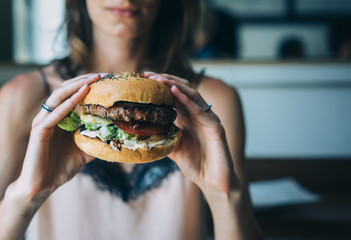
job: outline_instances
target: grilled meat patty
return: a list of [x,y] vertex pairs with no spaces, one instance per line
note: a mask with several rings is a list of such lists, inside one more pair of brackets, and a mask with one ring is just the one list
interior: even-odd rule
[[166,125],[172,124],[177,115],[176,111],[170,106],[157,105],[149,104],[134,103],[130,102],[124,102],[120,101],[115,103],[113,107],[107,108],[100,105],[87,105],[87,112],[93,115],[98,116],[104,118],[108,118],[117,121],[133,122],[134,121],[143,121],[157,124]]

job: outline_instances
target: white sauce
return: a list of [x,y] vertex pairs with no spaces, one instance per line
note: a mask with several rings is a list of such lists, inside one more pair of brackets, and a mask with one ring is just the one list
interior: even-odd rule
[[142,148],[146,150],[150,149],[154,147],[166,145],[167,146],[172,144],[173,140],[173,138],[167,138],[169,139],[157,140],[159,141],[151,140],[145,140],[141,141],[135,140],[124,140],[122,147],[124,147],[130,149],[135,150],[139,148]]
[[81,134],[91,138],[98,138],[103,141],[104,141],[102,136],[100,132],[99,131],[95,131],[83,130],[85,131],[81,131]]
[[[122,146],[122,147],[134,150],[141,148],[145,150],[151,149],[151,148],[164,145],[168,146],[172,144],[174,139],[177,136],[174,132],[169,138],[165,139],[158,138],[156,137],[151,137],[150,139],[144,140],[126,140],[120,139]],[[85,130],[80,133],[91,138],[99,138],[100,140],[105,141],[99,131],[93,131]],[[112,149],[117,150],[118,150],[113,142],[111,141],[110,145]]]

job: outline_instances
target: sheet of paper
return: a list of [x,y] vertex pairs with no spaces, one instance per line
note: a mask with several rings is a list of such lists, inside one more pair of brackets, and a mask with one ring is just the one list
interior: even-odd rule
[[284,178],[282,179],[270,180],[254,182],[250,183],[249,188],[253,205],[256,208],[260,208],[280,206],[284,205],[293,204],[298,204],[305,203],[316,202],[321,200],[321,196],[313,193],[303,187],[293,178]]

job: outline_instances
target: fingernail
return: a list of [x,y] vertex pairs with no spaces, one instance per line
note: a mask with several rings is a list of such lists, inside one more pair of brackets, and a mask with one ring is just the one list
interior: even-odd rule
[[98,74],[91,74],[87,76],[87,78],[91,78],[89,79],[94,78],[100,75]]
[[155,72],[149,71],[144,71],[144,75],[153,74],[155,74]]
[[153,79],[155,79],[162,76],[159,75],[153,75],[148,78]]
[[107,75],[109,75],[109,73],[99,73],[100,77],[102,78],[106,76]]
[[168,79],[160,75],[153,75],[149,77],[149,79],[158,80],[168,80]]

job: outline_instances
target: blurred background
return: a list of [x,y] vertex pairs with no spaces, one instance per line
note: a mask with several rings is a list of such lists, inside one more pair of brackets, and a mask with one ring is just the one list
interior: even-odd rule
[[[288,240],[305,239],[351,239],[351,120],[351,0],[206,0],[204,4],[204,14],[201,25],[196,35],[196,46],[191,52],[194,66],[198,71],[205,70],[208,75],[220,78],[238,90],[243,104],[247,138],[246,143],[247,170],[254,209],[259,223],[268,239],[284,239]],[[1,28],[0,49],[0,85],[19,73],[36,69],[38,65],[45,65],[55,58],[64,56],[67,52],[63,36],[62,20],[64,15],[63,0],[14,0],[0,2],[0,24]]]

